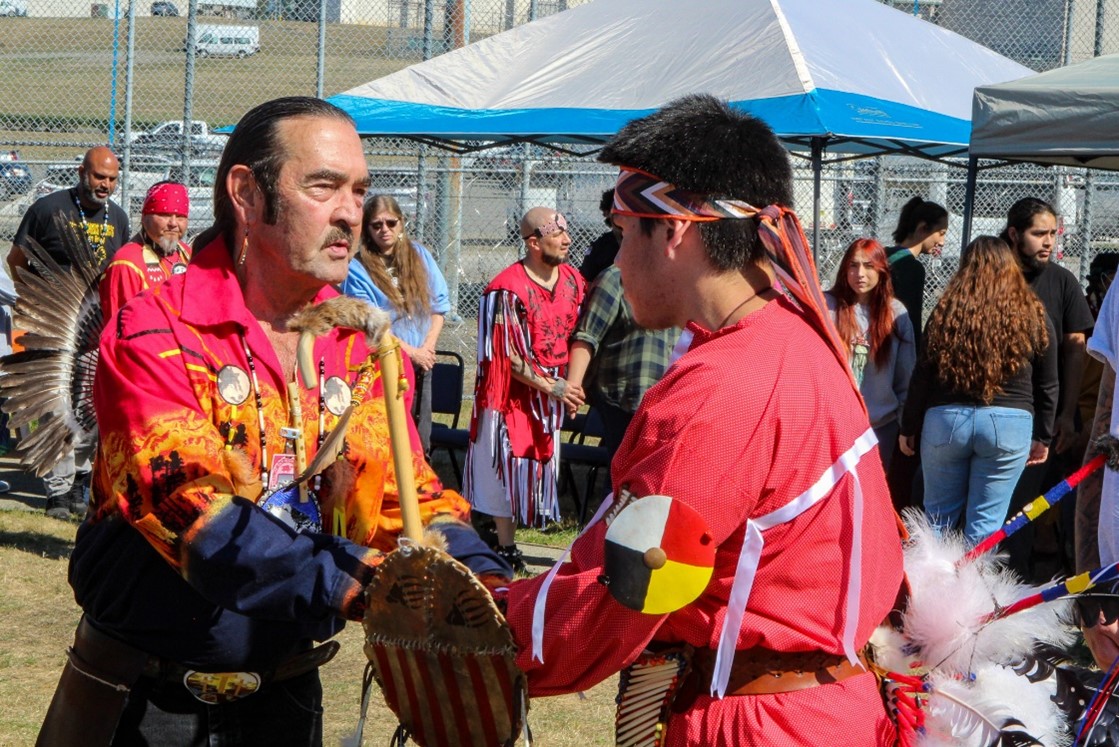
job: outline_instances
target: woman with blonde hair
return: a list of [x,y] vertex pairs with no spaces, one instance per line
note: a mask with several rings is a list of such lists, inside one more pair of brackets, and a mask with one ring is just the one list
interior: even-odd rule
[[1026,465],[1045,461],[1054,423],[1058,385],[1055,331],[1043,306],[1026,282],[1014,253],[1002,239],[982,235],[965,248],[959,268],[932,313],[903,414],[899,449],[912,455],[916,433],[921,432],[921,459],[924,471],[925,509],[933,523],[943,529],[955,528],[961,519],[965,539],[974,544],[998,529],[1004,520],[1014,488]]
[[342,287],[345,294],[364,299],[389,312],[392,319],[392,331],[413,363],[416,380],[412,411],[425,452],[430,452],[432,390],[430,373],[435,363],[436,343],[444,323],[444,316],[450,309],[447,284],[433,257],[426,248],[408,237],[403,212],[395,199],[387,195],[375,195],[367,199],[363,212],[361,246],[356,257],[351,261],[348,275]]
[[900,418],[916,359],[914,332],[905,306],[894,297],[885,248],[872,238],[860,238],[850,244],[839,265],[834,285],[825,295],[829,311],[848,354],[848,361],[863,396],[871,423],[879,442],[879,453],[885,468],[889,467],[897,442]]

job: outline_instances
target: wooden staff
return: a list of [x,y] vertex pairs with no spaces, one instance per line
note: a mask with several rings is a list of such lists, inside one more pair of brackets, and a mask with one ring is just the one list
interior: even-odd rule
[[[299,388],[297,383],[294,379],[287,384],[291,414],[291,427],[298,432],[294,440],[295,464],[295,475],[302,475],[307,468],[307,455],[304,434],[304,429]],[[306,482],[300,482],[298,487],[300,502],[305,504],[308,500],[308,490]]]
[[377,355],[380,364],[390,433],[390,440],[397,485],[398,496],[403,522],[402,536],[417,542],[422,540],[423,530],[417,494],[411,444],[408,428],[408,417],[403,396],[407,383],[403,376],[400,343],[387,329],[380,340]]

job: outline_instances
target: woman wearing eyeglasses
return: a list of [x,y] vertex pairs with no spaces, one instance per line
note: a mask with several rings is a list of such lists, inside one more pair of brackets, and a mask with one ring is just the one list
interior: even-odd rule
[[392,196],[376,195],[365,201],[361,247],[350,265],[349,273],[342,287],[344,293],[365,300],[389,312],[392,319],[392,331],[400,340],[415,369],[416,385],[412,411],[425,452],[430,452],[431,416],[431,371],[435,362],[436,343],[444,323],[444,316],[450,309],[447,284],[433,257],[427,249],[408,237],[401,208]]

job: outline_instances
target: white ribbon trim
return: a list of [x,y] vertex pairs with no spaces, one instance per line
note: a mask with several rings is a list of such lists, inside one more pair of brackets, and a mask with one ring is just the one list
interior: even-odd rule
[[725,695],[733,662],[738,636],[764,545],[763,531],[792,520],[829,495],[842,477],[850,471],[854,476],[853,535],[851,554],[848,559],[849,577],[846,593],[846,619],[842,641],[845,655],[854,664],[857,660],[854,639],[857,628],[861,586],[861,567],[863,496],[856,469],[861,458],[878,443],[872,428],[868,428],[824,473],[810,488],[782,507],[768,514],[747,520],[743,545],[738,561],[719,640],[710,693],[721,700]]
[[562,564],[566,562],[570,554],[571,547],[589,530],[599,521],[613,503],[613,494],[611,491],[604,499],[591,520],[568,547],[548,572],[538,592],[534,603],[531,634],[532,638],[532,657],[534,661],[544,662],[542,649],[545,623],[545,611],[547,597],[552,583]]

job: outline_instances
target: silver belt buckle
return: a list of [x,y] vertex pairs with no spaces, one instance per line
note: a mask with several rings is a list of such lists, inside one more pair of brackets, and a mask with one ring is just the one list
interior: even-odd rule
[[223,672],[211,673],[189,670],[184,674],[183,684],[197,700],[207,704],[214,705],[233,701],[256,692],[260,687],[262,678],[255,672]]

